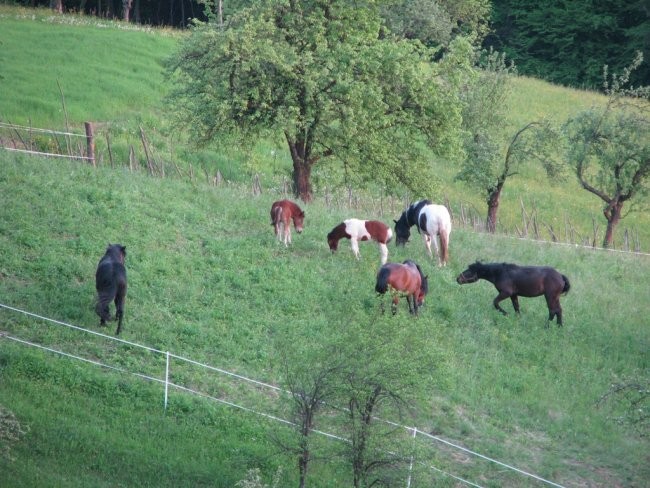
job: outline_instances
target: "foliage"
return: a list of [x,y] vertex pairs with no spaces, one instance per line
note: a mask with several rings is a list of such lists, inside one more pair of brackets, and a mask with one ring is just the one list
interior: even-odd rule
[[472,36],[479,44],[487,32],[490,9],[490,3],[486,0],[470,0],[458,1],[436,0],[397,0],[388,2],[383,7],[382,14],[391,33],[406,39],[418,39],[424,44],[431,47],[446,48],[454,37],[461,35]]
[[630,426],[644,436],[650,435],[650,379],[646,375],[636,379],[626,378],[620,379],[612,384],[607,392],[598,400],[597,404],[601,407],[606,406],[612,413],[616,421],[622,424]]
[[[521,73],[570,86],[597,88],[600,83],[600,76],[603,65],[608,65],[617,71],[621,71],[636,51],[643,51],[646,56],[650,55],[648,32],[650,28],[647,4],[640,0],[618,0],[606,2],[593,2],[589,0],[558,0],[542,3],[532,0],[494,0],[492,22],[494,33],[486,39],[486,45],[506,53],[509,59],[513,59]],[[650,83],[650,65],[646,65],[637,71],[632,81],[637,85]]]
[[[604,107],[583,111],[568,119],[565,125],[565,129],[568,139],[567,162],[575,173],[582,187],[602,200],[605,204],[603,211],[608,223],[608,229],[604,239],[603,247],[612,245],[613,231],[622,216],[622,210],[625,203],[646,195],[649,189],[650,177],[650,120],[649,116],[650,89],[646,87],[627,89],[631,72],[640,65],[643,59],[640,52],[631,65],[620,76],[614,75],[610,85],[605,69],[605,89],[608,95],[608,101]],[[638,96],[639,100],[623,98],[626,96]]]
[[455,94],[454,73],[468,63],[466,46],[461,39],[451,45],[449,58],[456,61],[429,65],[430,52],[417,42],[380,39],[381,19],[373,2],[353,7],[342,1],[325,5],[310,1],[298,2],[268,1],[238,14],[226,30],[210,25],[198,25],[168,65],[175,88],[170,98],[181,122],[192,127],[200,140],[211,141],[226,133],[239,133],[243,139],[266,133],[284,134],[293,161],[296,192],[307,201],[312,197],[310,175],[312,166],[333,159],[344,165],[356,182],[373,181],[392,189],[401,184],[418,194],[430,194],[435,179],[429,165],[429,148],[440,154],[452,155],[457,147],[458,105]]

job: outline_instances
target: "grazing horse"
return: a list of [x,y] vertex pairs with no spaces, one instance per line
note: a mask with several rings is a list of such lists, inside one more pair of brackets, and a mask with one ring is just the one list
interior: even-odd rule
[[[419,307],[423,305],[425,295],[428,293],[428,277],[423,275],[421,268],[418,264],[410,260],[405,260],[403,264],[389,263],[382,265],[378,271],[375,289],[377,293],[382,295],[391,290],[393,294],[392,304],[391,309],[394,316],[396,312],[399,299],[398,292],[405,292],[410,314],[417,315]],[[381,305],[382,314],[384,311],[384,304],[382,300]]]
[[104,255],[99,262],[96,272],[96,288],[98,296],[96,311],[100,318],[100,326],[105,326],[107,322],[111,320],[109,309],[110,302],[114,301],[116,308],[116,318],[118,321],[116,335],[119,335],[122,326],[125,298],[127,290],[127,281],[126,270],[124,264],[126,253],[126,247],[119,244],[109,244]]
[[288,200],[284,199],[273,203],[271,209],[271,219],[275,234],[278,240],[284,240],[285,247],[291,243],[291,235],[290,220],[293,220],[294,227],[298,233],[302,233],[305,214],[298,205]]
[[547,328],[550,321],[557,316],[557,325],[562,327],[562,309],[560,305],[560,295],[569,292],[570,284],[568,278],[551,267],[539,266],[522,266],[506,263],[488,263],[484,264],[477,261],[471,265],[457,277],[457,282],[461,284],[472,283],[482,279],[489,281],[495,286],[499,293],[493,302],[495,308],[505,315],[508,314],[498,303],[510,296],[516,314],[520,313],[518,296],[529,297],[545,296],[549,312],[549,317],[546,324]]
[[[398,220],[394,220],[395,224],[396,245],[405,245],[408,241],[410,237],[410,227],[416,225],[418,230],[423,236],[424,242],[430,257],[434,257],[431,250],[431,244],[432,242],[440,265],[442,266],[446,265],[449,259],[449,241],[452,228],[451,219],[448,209],[443,205],[432,204],[429,200],[423,200],[412,203],[406,211],[404,211]],[[438,246],[437,237],[440,241],[440,247]]]
[[351,240],[351,246],[354,254],[357,259],[360,257],[358,243],[358,241],[375,240],[379,245],[381,256],[381,264],[385,264],[388,257],[388,249],[387,244],[392,238],[393,234],[391,228],[379,221],[373,220],[361,220],[352,218],[346,220],[335,227],[327,236],[328,244],[331,251],[334,252],[338,249],[338,243],[341,238],[346,238]]

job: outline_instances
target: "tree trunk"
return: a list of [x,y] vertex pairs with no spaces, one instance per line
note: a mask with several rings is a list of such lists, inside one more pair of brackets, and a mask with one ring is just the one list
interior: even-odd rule
[[623,206],[623,202],[617,201],[612,201],[606,208],[603,213],[607,221],[607,227],[603,243],[603,248],[608,248],[612,247],[613,243],[613,237],[615,229],[619,222],[621,218],[622,210]]
[[486,223],[487,231],[491,233],[496,233],[496,228],[497,216],[499,207],[500,199],[500,195],[502,187],[499,186],[489,194],[488,201],[488,210]]
[[130,12],[132,5],[133,0],[122,0],[123,10],[123,19],[125,22],[129,22],[130,18]]
[[63,13],[63,0],[50,0],[50,8],[56,12],[59,13]]
[[311,201],[313,197],[311,183],[311,169],[314,161],[309,158],[309,146],[303,141],[296,141],[286,136],[293,163],[293,172],[294,190],[295,196],[307,203]]

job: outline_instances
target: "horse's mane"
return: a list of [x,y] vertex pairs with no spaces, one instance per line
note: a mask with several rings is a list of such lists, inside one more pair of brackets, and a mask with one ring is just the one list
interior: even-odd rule
[[328,240],[335,239],[339,239],[345,236],[346,235],[345,230],[346,226],[345,222],[341,223],[335,227],[328,233],[327,238]]
[[408,259],[403,262],[404,266],[405,265],[415,266],[420,275],[421,281],[421,287],[422,291],[426,294],[428,293],[428,279],[424,274],[420,266],[415,262],[409,259]]

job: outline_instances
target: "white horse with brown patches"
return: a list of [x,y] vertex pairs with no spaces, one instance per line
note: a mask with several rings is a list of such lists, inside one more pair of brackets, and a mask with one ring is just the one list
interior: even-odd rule
[[345,238],[350,239],[353,253],[358,260],[360,256],[358,242],[363,241],[373,240],[377,242],[380,250],[381,258],[381,264],[386,264],[388,257],[388,250],[387,243],[391,241],[393,234],[393,230],[382,222],[374,220],[363,220],[352,218],[346,220],[334,228],[327,236],[328,244],[331,251],[335,252],[338,248],[339,239]]

